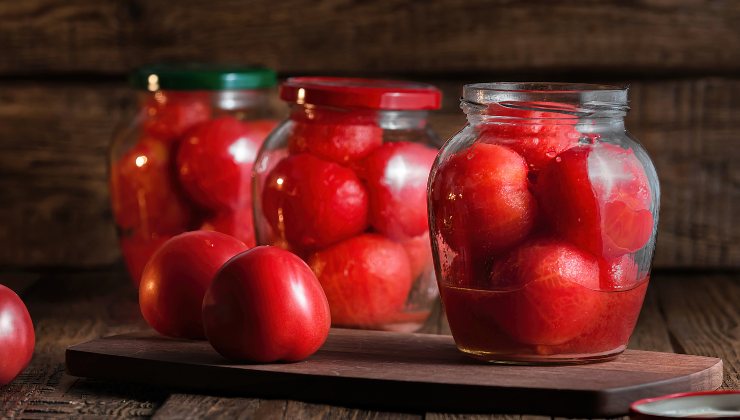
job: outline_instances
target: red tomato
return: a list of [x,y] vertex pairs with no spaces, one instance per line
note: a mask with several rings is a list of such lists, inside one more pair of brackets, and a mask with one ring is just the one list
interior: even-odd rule
[[122,254],[131,278],[137,288],[138,288],[143,271],[146,264],[159,247],[173,236],[158,236],[147,238],[136,236],[125,236],[120,239],[120,243]]
[[307,152],[323,159],[343,164],[361,159],[365,157],[383,143],[383,129],[375,125],[328,124],[313,122],[295,122],[289,140],[289,149],[292,154]]
[[156,139],[144,137],[136,145],[113,164],[111,176],[111,190],[113,211],[117,225],[126,234],[132,234],[144,237],[179,233],[188,229],[193,222],[193,213],[174,182],[169,146]]
[[362,234],[315,253],[309,257],[308,262],[323,287],[330,305],[333,324],[340,326],[367,327],[377,327],[392,321],[393,316],[400,311],[405,303],[412,284],[411,270],[406,252],[401,245],[382,236],[373,234]]
[[144,269],[139,290],[139,303],[143,317],[155,330],[164,335],[183,338],[203,338],[204,334],[201,313],[201,307],[205,293],[219,268],[234,255],[247,250],[247,246],[235,238],[218,232],[194,231],[181,234],[166,242],[153,256]]
[[208,340],[219,353],[229,359],[263,363],[279,361],[293,362],[305,359],[319,349],[326,339],[331,325],[330,311],[326,296],[312,271],[299,257],[277,247],[260,246],[238,255],[227,263],[219,272],[206,294],[203,304],[203,322]]
[[205,122],[193,129],[180,144],[177,156],[177,165],[180,182],[184,189],[194,201],[211,210],[227,210],[243,207],[251,206],[251,172],[257,153],[265,138],[276,124],[275,122],[242,122],[233,117],[227,116]]
[[528,189],[527,167],[523,158],[512,150],[502,146],[481,143],[454,155],[440,165],[432,181],[432,204],[435,210],[435,223],[446,243],[458,254],[464,254],[476,264],[486,264],[493,255],[503,252],[520,242],[529,234],[535,223],[537,206],[534,198]]
[[367,182],[370,202],[370,224],[379,232],[393,239],[405,239],[420,235],[428,230],[427,207],[427,183],[430,171],[437,154],[436,150],[420,144],[405,142],[394,142],[384,144],[371,153],[362,163],[360,177]]
[[210,231],[217,231],[232,236],[246,244],[249,249],[256,245],[256,241],[254,227],[252,206],[248,205],[234,210],[222,211],[204,221],[200,229]]
[[430,241],[428,231],[423,234],[400,242],[403,246],[408,256],[412,275],[414,280],[427,270],[431,265],[432,257]]
[[564,238],[596,255],[611,258],[633,252],[643,247],[650,239],[653,229],[653,218],[650,209],[651,192],[643,167],[632,152],[611,144],[599,143],[595,145],[584,145],[569,149],[550,162],[538,177],[537,191],[543,211],[556,231]]
[[208,92],[160,92],[154,93],[144,106],[144,119],[142,126],[145,133],[159,139],[170,141],[177,139],[194,126],[209,119],[211,115],[210,96]]
[[27,367],[32,357],[35,344],[35,335],[32,320],[24,303],[16,293],[5,286],[0,285],[0,386],[8,384]]
[[501,329],[522,343],[538,345],[554,345],[563,343],[577,336],[588,327],[589,323],[599,316],[599,266],[595,258],[573,246],[566,243],[553,240],[537,240],[518,247],[506,258],[494,263],[491,274],[491,289],[512,291],[500,294],[499,302],[492,309]]
[[575,107],[560,104],[544,102],[533,102],[525,105],[535,109],[518,109],[499,107],[495,109],[496,114],[501,117],[512,118],[511,122],[506,122],[503,118],[494,123],[482,125],[480,137],[482,142],[498,144],[508,146],[523,156],[531,169],[537,171],[541,169],[552,159],[562,152],[578,144],[580,133],[576,130],[575,125],[578,120],[574,115],[565,112],[575,112]]
[[599,261],[600,271],[600,282],[601,288],[605,290],[630,289],[638,284],[641,279],[638,266],[630,254],[626,254],[619,257],[608,259],[602,259]]
[[338,164],[319,159],[309,154],[300,154],[285,158],[268,174],[262,194],[262,209],[274,232],[280,233],[294,246],[301,248],[319,248],[332,244],[360,233],[366,229],[368,224],[368,195],[366,189],[353,171]]

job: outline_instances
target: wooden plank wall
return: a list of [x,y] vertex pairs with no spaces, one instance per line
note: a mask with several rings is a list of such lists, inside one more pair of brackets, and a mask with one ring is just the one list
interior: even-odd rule
[[541,80],[630,82],[632,111],[627,125],[654,157],[662,183],[663,197],[656,266],[664,268],[740,268],[740,228],[733,222],[740,211],[740,32],[740,2],[729,0],[656,0],[528,1],[502,0],[413,2],[348,0],[220,2],[141,0],[102,2],[93,0],[0,2],[0,266],[103,266],[119,259],[107,196],[105,153],[113,131],[130,109],[131,92],[126,88],[125,75],[133,67],[148,62],[166,60],[259,62],[276,68],[282,76],[302,74],[356,75],[405,78],[432,82],[444,89],[445,108],[433,117],[433,124],[444,137],[454,133],[465,121],[456,104],[464,82],[502,80]]

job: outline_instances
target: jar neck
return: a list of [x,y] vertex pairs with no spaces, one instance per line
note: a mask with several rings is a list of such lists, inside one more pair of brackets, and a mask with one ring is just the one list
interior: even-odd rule
[[424,129],[428,123],[428,111],[420,110],[379,110],[356,108],[321,106],[306,104],[291,104],[290,119],[297,122],[319,123],[330,124],[377,125],[384,129],[391,130],[403,130]]
[[140,105],[144,105],[149,104],[153,101],[163,105],[172,102],[194,100],[204,101],[211,105],[214,109],[230,112],[245,111],[260,109],[266,109],[269,105],[269,89],[257,89],[253,90],[209,90],[189,91],[161,90],[153,92],[139,92],[138,97],[138,101]]
[[581,133],[595,133],[624,130],[624,117],[627,111],[620,107],[605,107],[601,109],[591,108],[565,103],[547,103],[508,101],[504,103],[480,104],[470,102],[463,99],[461,103],[461,107],[465,113],[469,124],[473,126],[483,126],[492,124],[501,125],[524,126],[524,125],[553,126],[563,125],[568,126],[576,126]]

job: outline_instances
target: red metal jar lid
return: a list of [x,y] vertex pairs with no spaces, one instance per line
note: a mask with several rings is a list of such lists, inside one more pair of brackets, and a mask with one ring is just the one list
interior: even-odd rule
[[294,103],[356,108],[387,110],[432,110],[439,109],[441,105],[441,92],[434,86],[427,84],[403,81],[331,77],[294,77],[286,80],[280,87],[280,98],[285,101]]
[[740,391],[709,391],[707,392],[696,392],[672,394],[654,398],[649,398],[636,401],[630,407],[630,418],[637,420],[654,420],[691,417],[692,418],[709,418],[740,419]]

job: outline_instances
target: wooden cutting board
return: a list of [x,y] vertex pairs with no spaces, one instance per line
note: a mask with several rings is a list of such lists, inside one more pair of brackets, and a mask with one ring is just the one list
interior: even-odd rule
[[503,366],[477,362],[458,352],[450,336],[333,329],[324,347],[306,361],[287,364],[234,364],[220,357],[207,342],[169,339],[150,332],[127,334],[97,339],[66,349],[67,372],[76,376],[136,382],[265,398],[297,399],[305,401],[408,411],[503,412],[591,417],[626,415],[630,403],[638,399],[678,392],[713,390],[722,385],[722,361],[718,358],[629,350],[613,361],[587,365],[563,366]]

